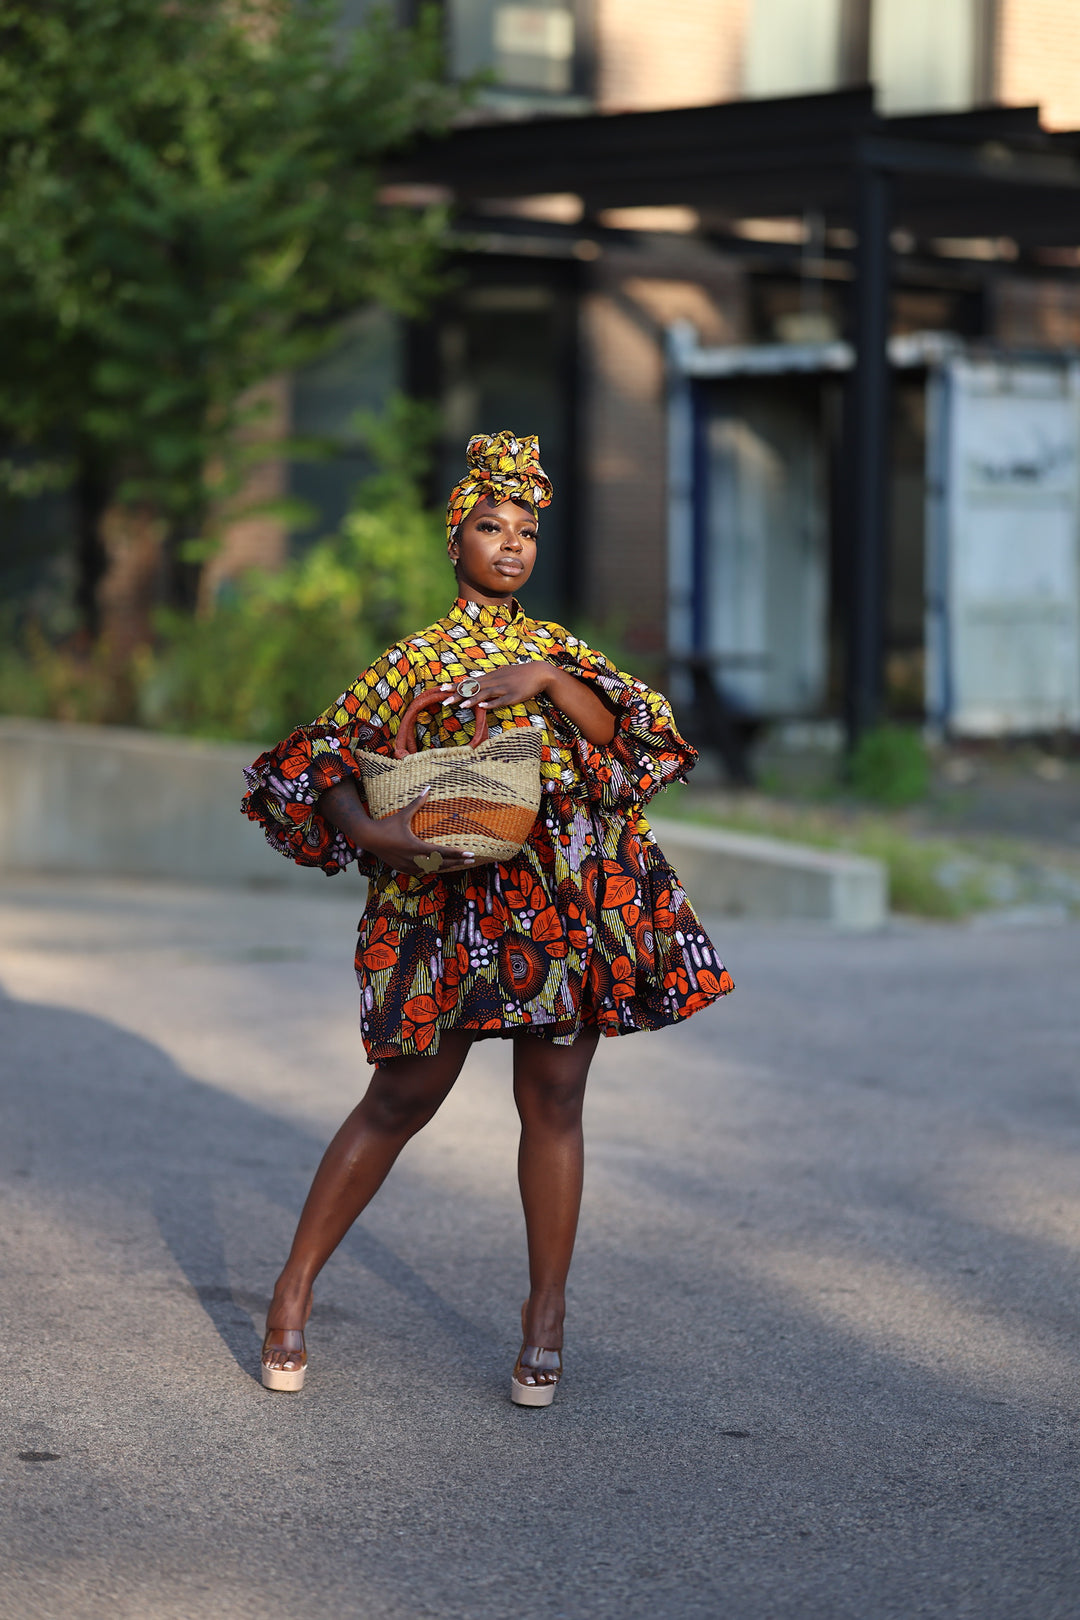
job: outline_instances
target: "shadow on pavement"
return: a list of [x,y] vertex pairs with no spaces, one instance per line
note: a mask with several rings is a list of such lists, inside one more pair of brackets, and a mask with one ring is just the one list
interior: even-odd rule
[[[1007,1250],[1008,1267],[961,1283],[963,1312],[934,1292],[952,1261],[940,1249],[942,1213],[917,1187],[897,1202],[888,1185],[845,1164],[830,1184],[786,1166],[778,1130],[747,1114],[738,1155],[729,1100],[704,1125],[692,1116],[650,1141],[633,1115],[621,1157],[617,1076],[602,1110],[565,1396],[547,1414],[519,1414],[506,1403],[504,1350],[481,1323],[518,1231],[479,1185],[447,1214],[444,1191],[404,1164],[395,1179],[400,1246],[361,1226],[349,1237],[319,1313],[319,1377],[300,1399],[268,1396],[257,1386],[258,1314],[323,1145],[298,1125],[190,1077],[155,1045],[89,1014],[1,999],[0,1165],[14,1296],[10,1392],[20,1451],[57,1454],[53,1463],[2,1462],[15,1481],[8,1557],[47,1602],[38,1612],[160,1620],[203,1611],[243,1620],[277,1606],[299,1619],[504,1620],[512,1613],[570,1620],[908,1620],[908,1616],[1072,1619],[1080,1574],[1074,1531],[1076,1411],[1058,1388],[1071,1356],[1059,1335],[1037,1366],[1015,1319],[1031,1302],[1018,1266],[1046,1293],[1065,1287],[1062,1247],[1033,1236]],[[913,1225],[920,1256],[881,1276],[881,1225],[894,1216]],[[669,1084],[679,1087],[678,1066],[714,1061],[715,1038],[703,1019],[701,1034],[666,1046]],[[841,1130],[846,1104],[827,1082],[803,1102],[827,1130]],[[968,1352],[981,1327],[996,1346],[982,1359]],[[466,1305],[452,1306],[429,1277],[446,1278]],[[792,1099],[787,1142],[805,1128]],[[1055,1332],[1069,1314],[1055,1294]],[[1006,1253],[990,1230],[978,1242]]]
[[[101,1226],[104,1241],[130,1242],[129,1223],[148,1204],[166,1248],[237,1366],[257,1382],[261,1336],[252,1321],[263,1314],[269,1295],[255,1289],[253,1277],[236,1281],[235,1231],[225,1232],[216,1207],[223,1191],[262,1200],[276,1211],[273,1242],[259,1241],[257,1272],[265,1276],[268,1261],[283,1262],[294,1223],[324,1144],[294,1124],[183,1073],[161,1048],[113,1024],[82,1013],[14,1001],[0,989],[0,1022],[9,1080],[3,1100],[4,1127],[0,1137],[0,1174],[32,1186],[36,1200],[56,1194],[66,1208],[85,1200]],[[483,1338],[476,1325],[439,1294],[389,1244],[358,1223],[342,1247],[352,1259],[425,1316],[432,1334],[462,1354],[475,1354]],[[356,1321],[357,1315],[332,1304],[316,1304],[316,1320]],[[29,1073],[36,1077],[31,1086],[19,1083]],[[41,1050],[44,1030],[51,1057]]]

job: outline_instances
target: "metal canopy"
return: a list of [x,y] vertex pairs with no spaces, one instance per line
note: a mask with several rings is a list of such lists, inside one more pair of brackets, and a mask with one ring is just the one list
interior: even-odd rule
[[1037,108],[984,108],[962,113],[884,118],[876,112],[870,87],[827,94],[664,111],[537,120],[460,128],[442,141],[424,143],[394,165],[393,177],[447,185],[462,202],[560,192],[581,194],[589,213],[612,208],[681,203],[734,217],[791,217],[814,209],[834,225],[856,225],[857,207],[852,180],[859,168],[870,167],[893,176],[892,223],[918,236],[1011,236],[1024,245],[1080,243],[1080,133],[1050,134],[1040,128]]

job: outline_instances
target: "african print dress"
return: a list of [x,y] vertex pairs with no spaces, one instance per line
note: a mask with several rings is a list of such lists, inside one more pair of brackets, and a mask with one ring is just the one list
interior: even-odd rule
[[[354,860],[370,882],[356,949],[363,1040],[371,1062],[437,1051],[444,1031],[469,1031],[479,1038],[530,1033],[569,1045],[589,1023],[611,1036],[659,1028],[684,1019],[734,987],[654,837],[641,808],[664,784],[684,779],[697,757],[677,732],[667,701],[557,624],[530,619],[516,603],[498,608],[458,599],[444,619],[392,647],[316,720],[261,756],[246,773],[250,788],[243,807],[281,853],[333,875]],[[481,671],[533,659],[547,660],[595,687],[617,714],[616,735],[608,746],[591,745],[560,710],[543,698],[489,714],[491,732],[524,725],[544,729],[541,808],[529,839],[514,859],[443,876],[409,877],[357,849],[318,813],[319,794],[349,776],[363,789],[357,756],[364,749],[391,756],[399,719],[416,692]],[[472,721],[445,707],[416,729],[420,748],[466,742]]]

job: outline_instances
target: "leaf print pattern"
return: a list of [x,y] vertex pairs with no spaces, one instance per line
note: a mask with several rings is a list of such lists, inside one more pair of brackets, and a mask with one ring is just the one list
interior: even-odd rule
[[440,1016],[439,1004],[431,995],[421,994],[407,999],[402,1006],[401,1030],[403,1043],[411,1043],[417,1053],[425,1053],[434,1040]]
[[372,971],[376,971],[393,967],[397,960],[400,935],[397,930],[392,930],[386,917],[381,916],[376,918],[367,947],[361,952],[361,959],[364,967]]
[[[642,814],[642,806],[663,784],[684,778],[697,757],[678,734],[667,701],[556,624],[529,619],[517,605],[493,609],[459,599],[445,619],[390,649],[311,725],[300,729],[250,767],[244,809],[281,853],[333,875],[354,860],[370,882],[358,936],[355,964],[361,997],[361,1029],[369,1057],[376,1064],[401,1055],[434,1054],[445,1031],[468,1030],[479,1039],[528,1032],[567,1045],[590,1023],[612,1036],[671,1025],[731,991],[733,984]],[[530,838],[514,859],[458,874],[414,878],[391,871],[365,852],[359,852],[317,811],[320,793],[349,776],[362,788],[357,756],[363,749],[390,755],[400,717],[414,692],[480,670],[541,657],[596,685],[618,717],[615,738],[605,748],[589,744],[559,711],[542,698],[490,715],[491,731],[536,724],[545,730],[542,806]],[[417,729],[420,747],[457,745],[466,722],[445,708]]]

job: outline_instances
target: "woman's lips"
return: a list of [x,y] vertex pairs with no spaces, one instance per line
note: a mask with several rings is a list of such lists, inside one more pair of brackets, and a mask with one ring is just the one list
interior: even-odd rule
[[511,560],[503,560],[495,563],[495,569],[501,573],[513,575],[520,575],[523,571],[523,565],[519,562]]

